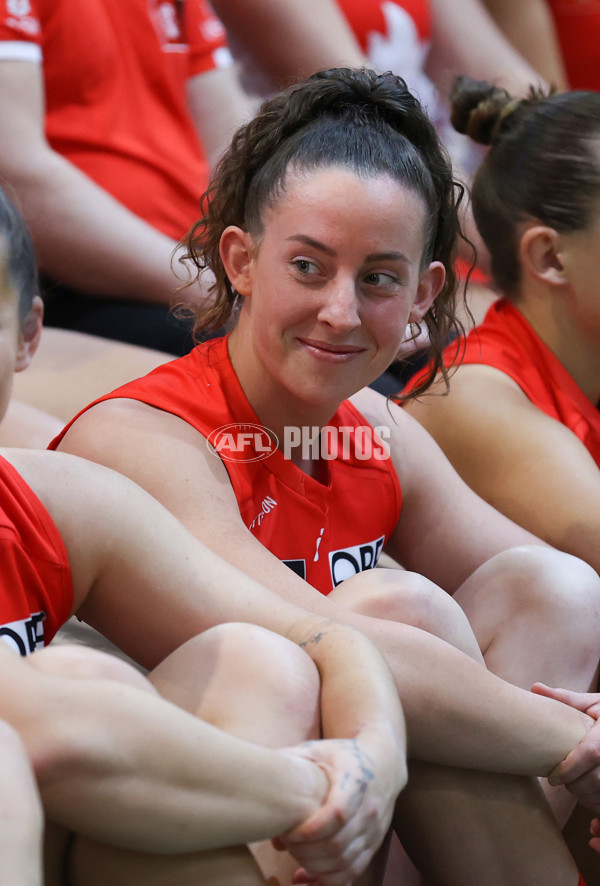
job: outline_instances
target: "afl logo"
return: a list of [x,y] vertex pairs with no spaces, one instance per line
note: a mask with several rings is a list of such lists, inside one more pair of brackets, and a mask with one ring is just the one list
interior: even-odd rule
[[258,424],[248,423],[232,423],[214,430],[207,438],[207,445],[210,451],[224,460],[231,461],[253,462],[263,460],[273,454],[278,449],[278,438],[273,432]]

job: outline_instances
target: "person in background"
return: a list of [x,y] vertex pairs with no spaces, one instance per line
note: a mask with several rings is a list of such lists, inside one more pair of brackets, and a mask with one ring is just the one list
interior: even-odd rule
[[524,0],[520,3],[513,0],[485,0],[486,5],[499,26],[517,49],[546,78],[547,82],[561,89],[600,91],[600,63],[598,52],[600,37],[600,5],[597,0]]
[[546,541],[587,561],[596,570],[600,570],[597,540],[600,524],[596,493],[599,482],[600,442],[598,361],[600,297],[596,283],[597,243],[600,220],[600,93],[533,94],[523,101],[486,83],[464,80],[457,83],[454,99],[454,124],[491,148],[475,179],[472,197],[476,219],[492,258],[492,271],[502,299],[491,308],[482,325],[445,356],[449,366],[456,355],[460,364],[452,375],[446,396],[428,396],[405,406],[435,438],[464,479],[491,504]]
[[[83,6],[70,0],[2,0],[0,7],[0,176],[11,186],[30,227],[45,280],[46,320],[49,324],[124,340],[180,355],[193,345],[188,326],[168,315],[174,291],[181,282],[171,267],[172,251],[197,214],[198,201],[207,181],[209,162],[217,156],[248,107],[226,46],[224,30],[204,0],[118,3],[113,0],[91,0]],[[187,290],[189,300],[203,300],[206,290],[200,284]]]

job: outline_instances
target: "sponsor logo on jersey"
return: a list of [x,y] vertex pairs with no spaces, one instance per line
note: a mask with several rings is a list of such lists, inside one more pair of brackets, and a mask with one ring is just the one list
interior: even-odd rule
[[47,615],[41,611],[30,615],[27,619],[19,620],[0,626],[0,638],[21,655],[26,656],[44,647],[44,627],[43,622]]
[[32,14],[32,8],[30,0],[6,0],[6,9],[7,13],[6,24],[11,27],[21,31],[31,37],[38,35],[41,29],[38,18]]
[[273,510],[273,508],[277,506],[277,501],[270,496],[266,496],[263,500],[261,505],[261,509],[257,516],[253,519],[248,528],[252,530],[260,525],[265,516]]
[[8,13],[17,17],[23,17],[29,15],[31,12],[31,5],[30,0],[7,0],[6,6]]
[[282,563],[284,564],[300,577],[304,580],[306,580],[306,561],[303,559],[294,559],[292,560],[283,560]]
[[374,568],[377,563],[383,547],[385,535],[373,541],[328,553],[333,587],[337,587],[344,580],[363,571]]

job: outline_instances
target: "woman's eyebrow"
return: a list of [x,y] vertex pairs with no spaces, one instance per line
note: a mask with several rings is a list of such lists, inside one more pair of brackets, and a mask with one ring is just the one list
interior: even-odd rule
[[[298,241],[333,257],[337,257],[337,253],[334,249],[307,235],[301,234],[294,234],[285,239],[288,241]],[[410,261],[403,253],[395,251],[388,251],[379,253],[371,253],[364,257],[365,262],[382,261],[401,261],[410,264]]]
[[310,246],[331,256],[336,257],[337,255],[336,251],[330,247],[304,234],[296,234],[286,238],[289,241],[298,241]]

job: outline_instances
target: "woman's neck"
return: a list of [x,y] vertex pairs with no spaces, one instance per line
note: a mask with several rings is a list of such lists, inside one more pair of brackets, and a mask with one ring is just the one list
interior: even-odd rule
[[583,326],[572,309],[567,297],[549,288],[541,287],[535,292],[526,292],[521,296],[514,300],[515,307],[524,315],[541,339],[554,354],[591,402],[595,404],[600,400],[600,336]]
[[229,340],[229,352],[231,361],[244,394],[263,427],[276,437],[279,447],[289,459],[307,474],[323,482],[322,460],[319,456],[320,448],[320,432],[331,420],[339,406],[339,402],[313,404],[302,399],[273,379],[256,358],[254,351],[237,328]]

